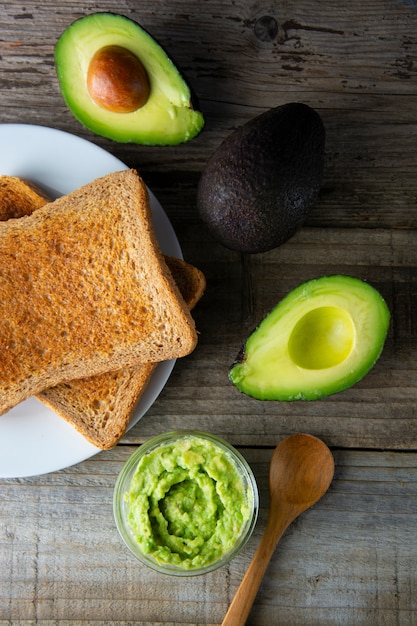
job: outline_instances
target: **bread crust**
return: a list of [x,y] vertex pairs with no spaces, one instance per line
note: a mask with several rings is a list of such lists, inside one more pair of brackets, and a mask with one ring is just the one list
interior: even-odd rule
[[0,175],[0,221],[5,221],[14,218],[19,218],[26,215],[30,215],[35,210],[45,205],[50,200],[45,193],[30,181],[24,180],[17,177],[6,175]]
[[[102,449],[112,449],[125,433],[137,404],[148,385],[157,367],[157,363],[144,363],[131,367],[123,368],[114,372],[107,372],[92,377],[74,380],[47,389],[36,395],[38,399],[75,427],[90,443]],[[182,260],[171,257],[166,257],[167,264],[190,310],[194,307],[203,295],[206,285],[204,274],[197,268]]]
[[29,216],[0,223],[0,414],[26,398],[58,384],[148,362],[153,362],[185,356],[195,348],[197,336],[193,320],[160,250],[153,227],[147,192],[144,183],[134,169],[110,174],[38,209]]

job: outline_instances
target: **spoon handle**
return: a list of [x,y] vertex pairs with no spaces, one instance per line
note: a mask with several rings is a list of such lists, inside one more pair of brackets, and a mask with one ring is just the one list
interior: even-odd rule
[[276,547],[280,539],[293,519],[283,515],[278,520],[276,516],[272,524],[268,518],[265,530],[258,547],[242,581],[231,603],[223,621],[221,626],[244,626],[254,601],[263,577]]

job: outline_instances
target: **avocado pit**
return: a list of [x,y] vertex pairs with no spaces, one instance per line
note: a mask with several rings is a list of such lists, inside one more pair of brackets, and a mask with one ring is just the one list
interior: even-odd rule
[[130,113],[139,109],[145,105],[150,95],[150,84],[148,75],[139,58],[126,48],[111,44],[100,49],[93,55],[88,68],[87,79],[87,88],[90,96],[95,103],[102,108],[112,112],[121,113]]

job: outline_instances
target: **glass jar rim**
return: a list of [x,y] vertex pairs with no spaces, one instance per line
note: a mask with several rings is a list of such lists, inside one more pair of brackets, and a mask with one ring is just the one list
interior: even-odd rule
[[[259,496],[256,480],[250,465],[240,452],[224,439],[213,434],[198,430],[172,430],[152,437],[138,447],[130,456],[124,464],[117,478],[114,490],[113,503],[114,516],[117,528],[123,541],[132,554],[142,563],[159,572],[179,576],[189,576],[198,575],[212,571],[224,565],[237,555],[243,548],[251,536],[255,527],[258,515],[259,505]],[[138,464],[142,457],[165,444],[189,438],[199,438],[210,441],[228,456],[241,476],[246,488],[250,493],[251,502],[249,502],[251,509],[248,519],[243,526],[239,535],[231,548],[224,553],[221,557],[203,566],[189,569],[177,565],[160,563],[151,556],[144,553],[134,538],[126,518],[126,507],[125,494]]]

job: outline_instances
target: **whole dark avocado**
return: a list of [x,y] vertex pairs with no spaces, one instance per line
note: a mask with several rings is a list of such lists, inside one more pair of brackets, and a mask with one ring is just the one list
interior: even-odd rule
[[280,245],[292,237],[303,224],[308,212],[318,197],[324,168],[325,130],[320,115],[313,109],[304,103],[289,103],[267,111],[251,120],[228,136],[210,158],[203,171],[198,185],[197,204],[199,214],[213,236],[228,248],[248,253],[256,253],[268,251]]

